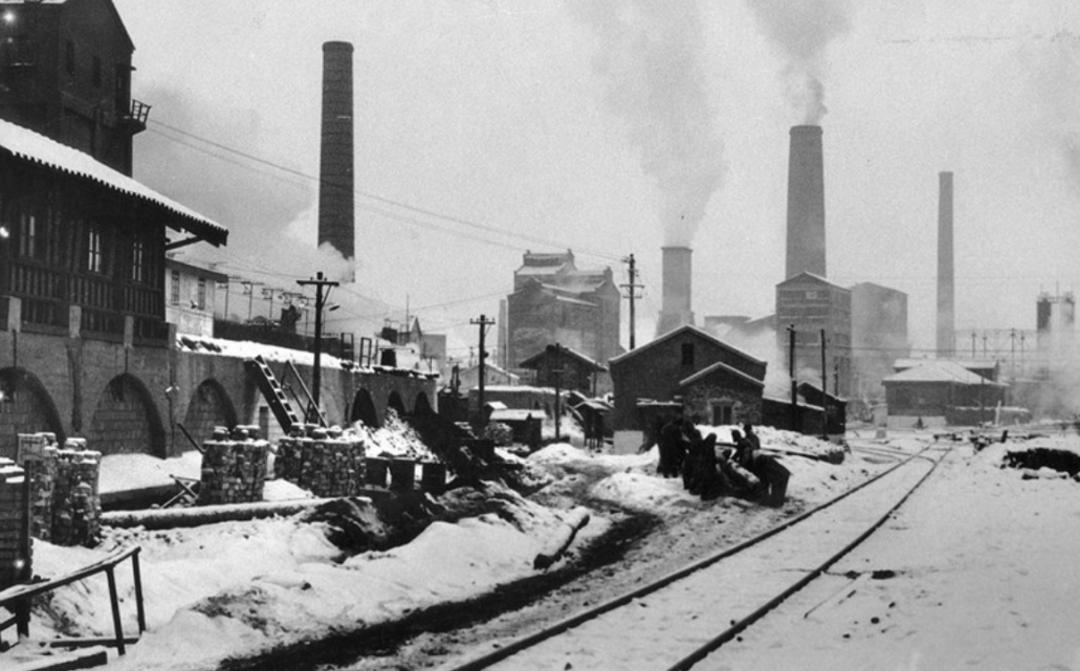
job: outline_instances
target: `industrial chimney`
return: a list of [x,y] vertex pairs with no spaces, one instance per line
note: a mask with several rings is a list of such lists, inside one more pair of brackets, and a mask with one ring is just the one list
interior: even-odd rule
[[790,136],[788,194],[787,207],[787,230],[786,279],[806,271],[822,277],[826,275],[825,228],[823,169],[822,127],[814,125],[799,125],[791,128]]
[[331,41],[323,44],[322,128],[321,133],[320,179],[318,221],[318,244],[329,243],[349,261],[348,277],[341,278],[349,283],[355,280],[353,262],[355,258],[353,148],[353,125],[352,46],[349,42]]
[[954,336],[955,322],[953,238],[953,172],[939,172],[938,252],[936,346],[937,357],[949,357],[954,355],[955,340]]
[[691,248],[682,246],[668,246],[662,248],[662,304],[657,326],[657,337],[686,324],[694,324],[694,317],[691,307]]

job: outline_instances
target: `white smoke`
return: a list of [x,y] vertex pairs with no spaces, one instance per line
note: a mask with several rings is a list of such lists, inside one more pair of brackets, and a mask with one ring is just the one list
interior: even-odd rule
[[792,105],[801,115],[803,124],[819,125],[827,109],[824,104],[824,52],[830,42],[851,29],[851,8],[849,0],[746,0],[766,36],[780,48],[787,61],[783,74],[787,96]]
[[708,98],[702,61],[705,44],[700,9],[696,2],[652,2],[648,0],[593,0],[570,4],[571,10],[596,32],[601,44],[594,66],[606,83],[605,100],[611,110],[625,120],[631,142],[640,150],[643,171],[655,179],[661,193],[661,219],[665,232],[664,245],[689,247],[712,195],[720,186],[724,173],[723,144],[715,127],[715,108]]

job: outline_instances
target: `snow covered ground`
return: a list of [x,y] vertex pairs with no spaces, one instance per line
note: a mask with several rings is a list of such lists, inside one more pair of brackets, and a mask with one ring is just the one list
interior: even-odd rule
[[[205,669],[229,657],[259,654],[280,646],[392,620],[436,604],[466,600],[534,574],[533,560],[573,505],[584,502],[593,508],[593,520],[574,543],[579,550],[609,529],[617,510],[646,513],[660,520],[656,545],[645,545],[634,551],[652,561],[686,561],[754,533],[830,497],[889,465],[889,456],[853,453],[840,466],[789,454],[780,458],[792,472],[788,504],[780,511],[733,499],[704,502],[686,493],[678,480],[655,476],[656,453],[619,456],[592,453],[562,443],[546,447],[525,460],[527,468],[545,473],[549,484],[528,499],[509,492],[499,494],[506,502],[500,513],[431,525],[408,545],[343,558],[341,550],[328,541],[326,524],[286,519],[232,522],[165,531],[113,530],[99,549],[62,548],[35,541],[34,571],[41,576],[57,575],[99,559],[119,546],[141,545],[149,632],[110,667],[140,669]],[[995,518],[983,518],[979,531],[955,538],[999,546],[993,555],[1003,564],[1021,566],[1042,537],[1033,521],[1077,484],[1069,480],[1023,480],[1018,471],[997,469],[1001,448],[996,445],[959,463],[981,476],[965,486],[943,486],[930,505],[943,520],[969,508],[986,485],[1004,506],[1015,498],[1025,502],[1027,513],[1005,519],[1029,524],[1021,546],[990,530]],[[36,609],[30,632],[38,642],[56,635],[110,635],[111,623],[104,575],[57,591],[47,607]],[[818,440],[760,428],[763,446],[812,453],[824,449]],[[126,632],[135,632],[133,595],[127,570],[118,570]],[[882,441],[864,441],[880,448],[910,453],[933,438],[914,435]],[[955,561],[978,556],[978,545]],[[958,454],[973,452],[967,444],[958,444]],[[946,527],[929,527],[939,533],[956,533]],[[797,639],[785,648],[794,656]],[[871,647],[881,642],[871,637],[864,642]],[[968,482],[957,474],[953,484]],[[791,641],[791,632],[777,640]],[[780,661],[774,668],[791,668]],[[839,639],[851,648],[852,639]]]

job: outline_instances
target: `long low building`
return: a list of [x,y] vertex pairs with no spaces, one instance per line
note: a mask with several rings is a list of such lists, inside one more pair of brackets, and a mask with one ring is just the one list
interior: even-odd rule
[[937,427],[949,425],[970,425],[993,420],[995,409],[1005,401],[1006,385],[976,374],[956,362],[945,360],[927,360],[883,379],[888,413],[887,423],[890,428]]

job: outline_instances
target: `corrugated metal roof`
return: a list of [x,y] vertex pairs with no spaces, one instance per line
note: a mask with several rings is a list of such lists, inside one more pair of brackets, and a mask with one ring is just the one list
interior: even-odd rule
[[217,245],[225,244],[228,233],[227,228],[172,200],[130,177],[96,160],[92,156],[11,122],[0,120],[0,148],[20,159],[36,163],[55,170],[87,179],[118,192],[144,200],[164,209],[186,221],[186,225],[170,224],[172,228],[187,231]]

